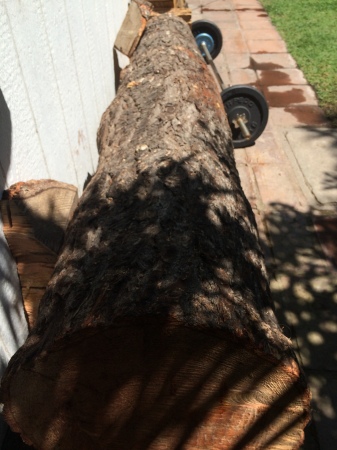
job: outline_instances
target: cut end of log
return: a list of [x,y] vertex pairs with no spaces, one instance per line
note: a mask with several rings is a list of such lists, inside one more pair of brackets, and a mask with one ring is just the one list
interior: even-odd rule
[[38,307],[52,274],[64,237],[64,233],[78,201],[77,187],[68,184],[52,180],[31,180],[26,182],[18,182],[4,192],[0,204],[4,233],[13,257],[17,264],[18,274],[21,286],[24,306],[30,329],[34,326],[36,320]]
[[[305,385],[292,366],[285,361],[266,359],[225,335],[190,328],[156,319],[143,319],[133,323],[121,323],[112,327],[78,334],[58,342],[33,364],[24,364],[21,371],[15,375],[7,391],[5,386],[6,404],[5,413],[7,421],[37,448],[45,450],[60,448],[64,450],[77,448],[92,450],[99,448],[113,448],[124,450],[144,448],[154,450],[183,448],[187,450],[226,449],[294,449],[302,440],[310,400]],[[20,421],[20,430],[15,424]],[[15,399],[22,399],[18,405]]]

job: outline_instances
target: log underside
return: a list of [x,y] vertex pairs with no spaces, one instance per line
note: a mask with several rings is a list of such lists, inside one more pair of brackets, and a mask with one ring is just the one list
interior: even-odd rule
[[[155,319],[144,318],[130,323],[125,322],[109,328],[74,335],[55,344],[45,356],[41,356],[35,363],[34,368],[26,367],[11,380],[10,397],[21,400],[18,407],[12,402],[10,423],[27,423],[26,418],[30,417],[29,425],[33,431],[18,428],[27,442],[42,450],[62,449],[67,450],[78,448],[82,450],[112,449],[125,450],[155,450],[184,448],[189,450],[222,449],[292,449],[302,440],[302,428],[307,418],[300,397],[302,387],[297,378],[296,367],[268,359],[234,341],[226,334],[193,329]],[[261,429],[269,431],[261,434]]]

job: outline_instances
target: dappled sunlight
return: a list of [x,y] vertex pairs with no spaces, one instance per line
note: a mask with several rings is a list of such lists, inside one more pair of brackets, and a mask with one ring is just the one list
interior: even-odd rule
[[330,427],[330,435],[334,433],[331,429],[333,422],[337,416],[337,403],[335,394],[337,385],[337,355],[336,351],[337,333],[337,272],[331,261],[330,257],[322,248],[320,244],[321,238],[319,229],[313,225],[313,211],[301,212],[288,204],[275,203],[270,206],[265,218],[267,233],[260,233],[268,238],[262,243],[271,249],[272,256],[269,261],[268,268],[271,281],[271,288],[276,308],[276,314],[285,333],[292,339],[295,350],[308,378],[314,399],[312,403],[314,419]]
[[[34,369],[18,371],[11,388],[13,398],[30,399],[15,407],[15,418],[35,430],[31,435],[27,428],[22,431],[34,442],[48,441],[47,449],[65,445],[73,438],[84,449],[116,447],[122,449],[136,448],[142,450],[160,448],[168,440],[171,448],[216,448],[219,442],[226,448],[236,450],[253,446],[266,449],[269,445],[292,447],[292,443],[301,440],[302,429],[307,420],[308,395],[286,339],[280,333],[274,319],[264,264],[251,211],[243,195],[234,183],[215,183],[204,173],[189,175],[189,160],[171,161],[164,169],[156,169],[154,177],[144,170],[127,189],[110,188],[104,197],[97,188],[97,184],[106,182],[105,174],[93,178],[70,224],[62,252],[41,305],[39,317],[25,348],[20,350],[15,359],[23,357],[22,365],[34,360]],[[35,403],[37,390],[40,398],[48,398],[46,405],[38,409]],[[236,198],[236,209],[226,203],[226,198]],[[208,213],[215,210],[217,219]],[[62,411],[58,419],[54,411]]]

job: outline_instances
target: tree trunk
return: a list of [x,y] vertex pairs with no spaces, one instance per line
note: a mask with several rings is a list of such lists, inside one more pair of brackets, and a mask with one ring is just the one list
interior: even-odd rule
[[83,194],[67,232],[64,247],[40,306],[38,319],[25,344],[11,360],[2,387],[6,418],[12,428],[38,449],[114,449],[118,450],[203,449],[297,449],[302,441],[304,427],[308,419],[309,395],[289,342],[282,333],[275,319],[263,257],[259,246],[254,216],[242,190],[235,165],[229,128],[217,86],[197,49],[188,26],[180,19],[164,15],[151,19],[130,64],[126,69],[116,98],[104,114],[98,134],[100,157],[97,171]]

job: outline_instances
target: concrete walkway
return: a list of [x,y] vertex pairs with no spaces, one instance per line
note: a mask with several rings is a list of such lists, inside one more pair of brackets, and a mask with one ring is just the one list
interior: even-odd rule
[[235,156],[243,187],[255,213],[270,275],[270,280],[279,320],[285,332],[292,340],[298,356],[307,376],[312,393],[313,420],[306,430],[306,438],[302,449],[332,450],[337,448],[337,230],[337,130],[331,130],[318,104],[315,93],[304,77],[258,0],[189,0],[188,4],[192,11],[192,20],[210,19],[220,27],[224,40],[223,48],[215,63],[226,85],[249,84],[261,90],[268,101],[270,118],[266,129],[253,147],[235,150]]

